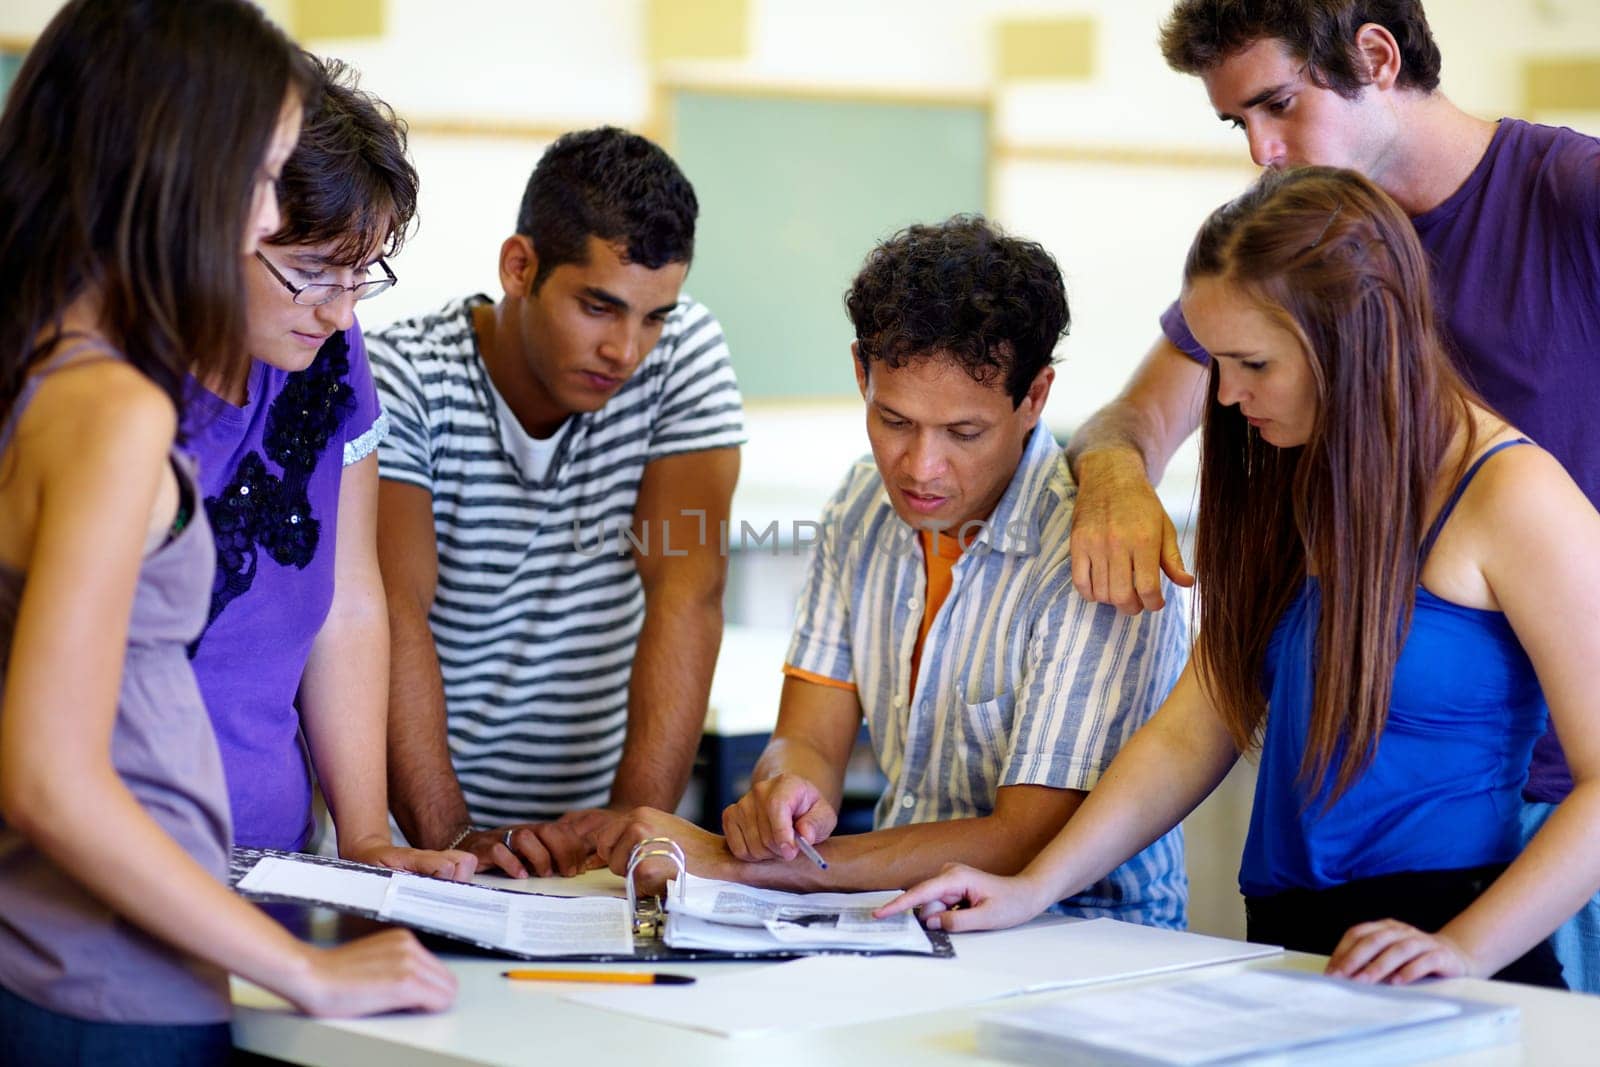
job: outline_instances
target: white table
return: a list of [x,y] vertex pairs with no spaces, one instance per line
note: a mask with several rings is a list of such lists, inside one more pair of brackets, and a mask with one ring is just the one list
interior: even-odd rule
[[[908,1063],[931,1067],[996,1063],[975,1054],[975,1020],[1001,1003],[1008,1008],[1040,1000],[1078,996],[1105,986],[1090,986],[883,1022],[778,1036],[726,1039],[570,1003],[558,998],[575,987],[548,983],[515,983],[500,977],[507,961],[460,956],[447,958],[461,985],[456,1008],[445,1014],[359,1020],[315,1020],[292,1014],[277,999],[246,983],[235,983],[234,1041],[242,1049],[294,1063],[310,1065],[380,1064],[384,1067],[438,1067],[464,1065],[565,1067],[590,1064],[689,1065],[696,1067],[815,1067],[819,1064],[842,1067]],[[1479,980],[1454,980],[1431,987],[1442,993],[1521,1006],[1523,1046],[1506,1046],[1441,1061],[1454,1064],[1592,1065],[1600,1061],[1600,998]],[[564,893],[620,893],[619,880],[601,871],[575,879],[534,879],[514,884],[529,890]],[[1203,969],[1208,975],[1267,965],[1320,971],[1322,958],[1295,953],[1239,964],[1225,964]],[[715,975],[765,964],[700,962],[659,968]],[[1172,974],[1127,983],[1171,981]],[[513,884],[503,879],[483,879],[494,884]]]

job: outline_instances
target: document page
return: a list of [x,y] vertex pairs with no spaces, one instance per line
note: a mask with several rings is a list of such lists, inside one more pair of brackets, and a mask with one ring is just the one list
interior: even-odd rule
[[348,908],[370,913],[377,912],[382,905],[390,880],[387,872],[363,871],[280,857],[271,856],[260,859],[237,883],[239,891],[263,896],[276,896],[322,906]]
[[687,875],[682,899],[674,892],[668,894],[667,942],[674,947],[743,950],[765,948],[856,949],[932,954],[934,948],[909,912],[889,919],[874,919],[871,910],[897,895],[895,891],[803,894],[763,889]]
[[472,941],[498,946],[507,941],[511,903],[507,894],[495,893],[471,886],[434,880],[412,875],[397,874],[392,877],[379,915],[386,921],[447,933]]
[[972,966],[1015,976],[1019,993],[1102,982],[1281,954],[1280,948],[1128,923],[1106,918],[1076,919],[1048,916],[1016,929],[953,935],[957,966]]
[[547,956],[580,955],[628,955],[633,952],[632,927],[626,900],[601,897],[557,898],[517,894],[518,899],[513,902],[507,948],[530,955]]
[[631,921],[625,900],[599,897],[563,898],[509,892],[398,873],[392,877],[379,915],[386,920],[436,931],[509,951],[533,956],[594,955],[628,955],[632,953]]
[[[611,987],[567,994],[564,999],[670,1025],[734,1037],[839,1027],[900,1017],[946,1011],[1001,996],[1012,983],[1006,976],[954,970],[941,961],[896,957],[817,956],[722,976],[710,974],[691,986]],[[761,1064],[762,1055],[752,1052],[746,1061]]]
[[985,1048],[990,1028],[1007,1031],[1013,1040],[1030,1035],[1029,1046],[1038,1051],[1086,1046],[1173,1064],[1201,1064],[1325,1041],[1344,1039],[1459,1014],[1460,1007],[1448,1000],[1370,988],[1315,976],[1256,971],[1202,980],[1094,994],[986,1019],[980,1032],[980,1048]]

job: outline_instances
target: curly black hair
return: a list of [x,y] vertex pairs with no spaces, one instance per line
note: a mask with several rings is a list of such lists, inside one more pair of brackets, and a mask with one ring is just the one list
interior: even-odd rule
[[1184,74],[1203,75],[1261,39],[1281,39],[1295,58],[1306,62],[1312,83],[1335,91],[1345,98],[1354,98],[1369,80],[1355,45],[1356,32],[1368,22],[1388,28],[1402,52],[1398,86],[1430,93],[1439,87],[1442,59],[1427,22],[1421,0],[1179,0],[1161,27],[1161,49],[1169,67]]
[[691,262],[698,202],[691,184],[667,153],[644,137],[611,126],[562,134],[543,154],[527,183],[517,220],[517,233],[529,237],[538,258],[535,289],[561,264],[586,262],[589,236],[624,246],[626,260],[654,270],[668,263]]
[[1040,370],[1052,363],[1055,346],[1071,322],[1062,275],[1053,257],[1040,244],[1009,237],[980,215],[957,215],[939,224],[910,226],[874,247],[844,298],[856,334],[858,359],[865,373],[876,360],[896,368],[920,358],[936,357],[956,362],[976,381],[987,386],[999,378],[1017,408]]
[[304,53],[318,75],[321,102],[306,116],[296,147],[286,163],[277,186],[283,224],[267,241],[277,245],[334,243],[329,260],[349,266],[364,266],[374,247],[390,258],[398,254],[416,213],[419,186],[418,175],[407,154],[407,126],[381,98],[360,89],[356,69],[336,59],[323,59]]

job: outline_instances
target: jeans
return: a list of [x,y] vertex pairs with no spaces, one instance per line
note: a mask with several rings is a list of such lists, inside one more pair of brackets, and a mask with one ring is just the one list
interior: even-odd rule
[[[1387,918],[1401,921],[1426,932],[1436,932],[1477,899],[1504,870],[1506,863],[1473,868],[1400,872],[1360,879],[1323,889],[1290,889],[1265,897],[1246,897],[1247,937],[1251,942],[1281,944],[1287,949],[1330,955],[1351,926]],[[1553,988],[1567,988],[1560,964],[1547,938],[1491,977],[1498,979]]]
[[[1571,990],[1600,995],[1600,894],[1597,894],[1551,936],[1550,940],[1563,967],[1565,977]],[[1553,812],[1555,804],[1526,801],[1521,812],[1522,841],[1525,846]]]
[[223,1067],[231,1057],[231,1032],[228,1023],[184,1025],[163,1024],[149,1025],[86,1020],[50,1011],[0,987],[0,1060],[32,1067]]

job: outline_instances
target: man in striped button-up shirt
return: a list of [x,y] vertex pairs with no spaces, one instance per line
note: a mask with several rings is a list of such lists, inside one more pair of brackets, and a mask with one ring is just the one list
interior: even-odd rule
[[[908,885],[956,859],[989,870],[1019,871],[1071,816],[1125,741],[1149,718],[1177,679],[1188,651],[1182,610],[1124,617],[1075,593],[1068,550],[1074,488],[1056,443],[1039,420],[1053,380],[1052,351],[1068,320],[1060,273],[1044,248],[1001,235],[981,219],[957,218],[939,226],[912,227],[874,250],[846,298],[858,337],[854,350],[874,459],[856,464],[827,508],[798,613],[776,733],[754,772],[752,791],[724,813],[725,841],[655,812],[639,812],[620,840],[600,842],[613,866],[625,862],[628,843],[663,831],[683,842],[696,873],[788,888],[879,888]],[[1063,907],[1070,912],[1181,928],[1187,900],[1180,831],[1173,831]],[[831,838],[847,758],[863,717],[888,783],[868,834]],[[797,855],[796,835],[818,845],[826,870]]]

